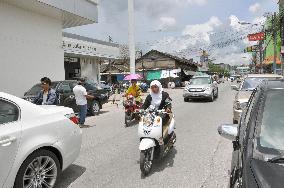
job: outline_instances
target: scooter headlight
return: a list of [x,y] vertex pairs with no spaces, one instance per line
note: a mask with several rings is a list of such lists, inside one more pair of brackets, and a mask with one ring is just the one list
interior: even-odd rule
[[159,124],[160,124],[161,120],[161,118],[159,116],[156,120],[156,123]]
[[143,125],[149,127],[151,127],[153,124],[153,122],[150,116],[145,116],[143,119]]

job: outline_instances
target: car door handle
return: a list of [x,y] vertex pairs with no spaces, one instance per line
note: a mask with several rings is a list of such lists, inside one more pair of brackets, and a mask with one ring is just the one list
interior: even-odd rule
[[16,141],[16,137],[7,137],[0,140],[0,145],[6,147],[4,146],[9,146],[12,142]]

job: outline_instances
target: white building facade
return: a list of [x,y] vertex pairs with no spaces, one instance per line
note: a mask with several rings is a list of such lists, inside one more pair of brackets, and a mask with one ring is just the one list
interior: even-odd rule
[[95,82],[100,82],[100,65],[108,60],[118,59],[120,54],[119,45],[112,43],[98,40],[90,38],[68,33],[63,33],[63,45],[62,45],[65,55],[64,61],[65,75],[65,80],[69,80],[73,79],[77,77],[86,77],[91,80]]
[[0,0],[0,23],[1,27],[0,32],[0,91],[6,92],[14,95],[21,96],[36,83],[38,83],[41,77],[47,76],[54,80],[65,80],[64,57],[64,50],[62,47],[62,29],[70,27],[78,26],[97,22],[97,3],[92,0],[25,0]]

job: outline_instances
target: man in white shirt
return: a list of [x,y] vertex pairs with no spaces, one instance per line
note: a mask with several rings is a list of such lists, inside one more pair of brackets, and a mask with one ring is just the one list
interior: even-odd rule
[[87,114],[87,99],[92,99],[95,97],[93,96],[88,95],[86,90],[84,86],[83,85],[85,84],[85,80],[84,78],[80,78],[79,80],[78,78],[78,85],[77,85],[73,88],[74,96],[75,94],[76,103],[79,107],[79,123],[81,126],[84,125],[86,116]]

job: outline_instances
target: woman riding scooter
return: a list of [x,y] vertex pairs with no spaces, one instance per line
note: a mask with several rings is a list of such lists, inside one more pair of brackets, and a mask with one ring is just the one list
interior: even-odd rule
[[176,135],[174,131],[175,126],[175,122],[171,110],[171,100],[168,93],[163,91],[162,86],[160,82],[155,80],[151,83],[150,87],[151,87],[150,93],[147,97],[142,107],[144,110],[140,110],[141,116],[138,128],[138,135],[140,139],[139,149],[140,151],[140,169],[143,175],[146,175],[150,173],[153,163],[155,159],[161,159],[166,156],[173,146],[176,141]]
[[165,141],[168,137],[168,136],[167,132],[170,121],[172,117],[171,106],[171,98],[170,98],[168,93],[164,91],[163,90],[162,85],[159,81],[155,80],[156,81],[152,81],[150,85],[150,93],[146,98],[144,103],[142,107],[145,110],[151,106],[151,105],[156,107],[159,111],[160,110],[164,109],[168,114],[164,114],[166,115],[162,118],[163,120],[163,137]]

